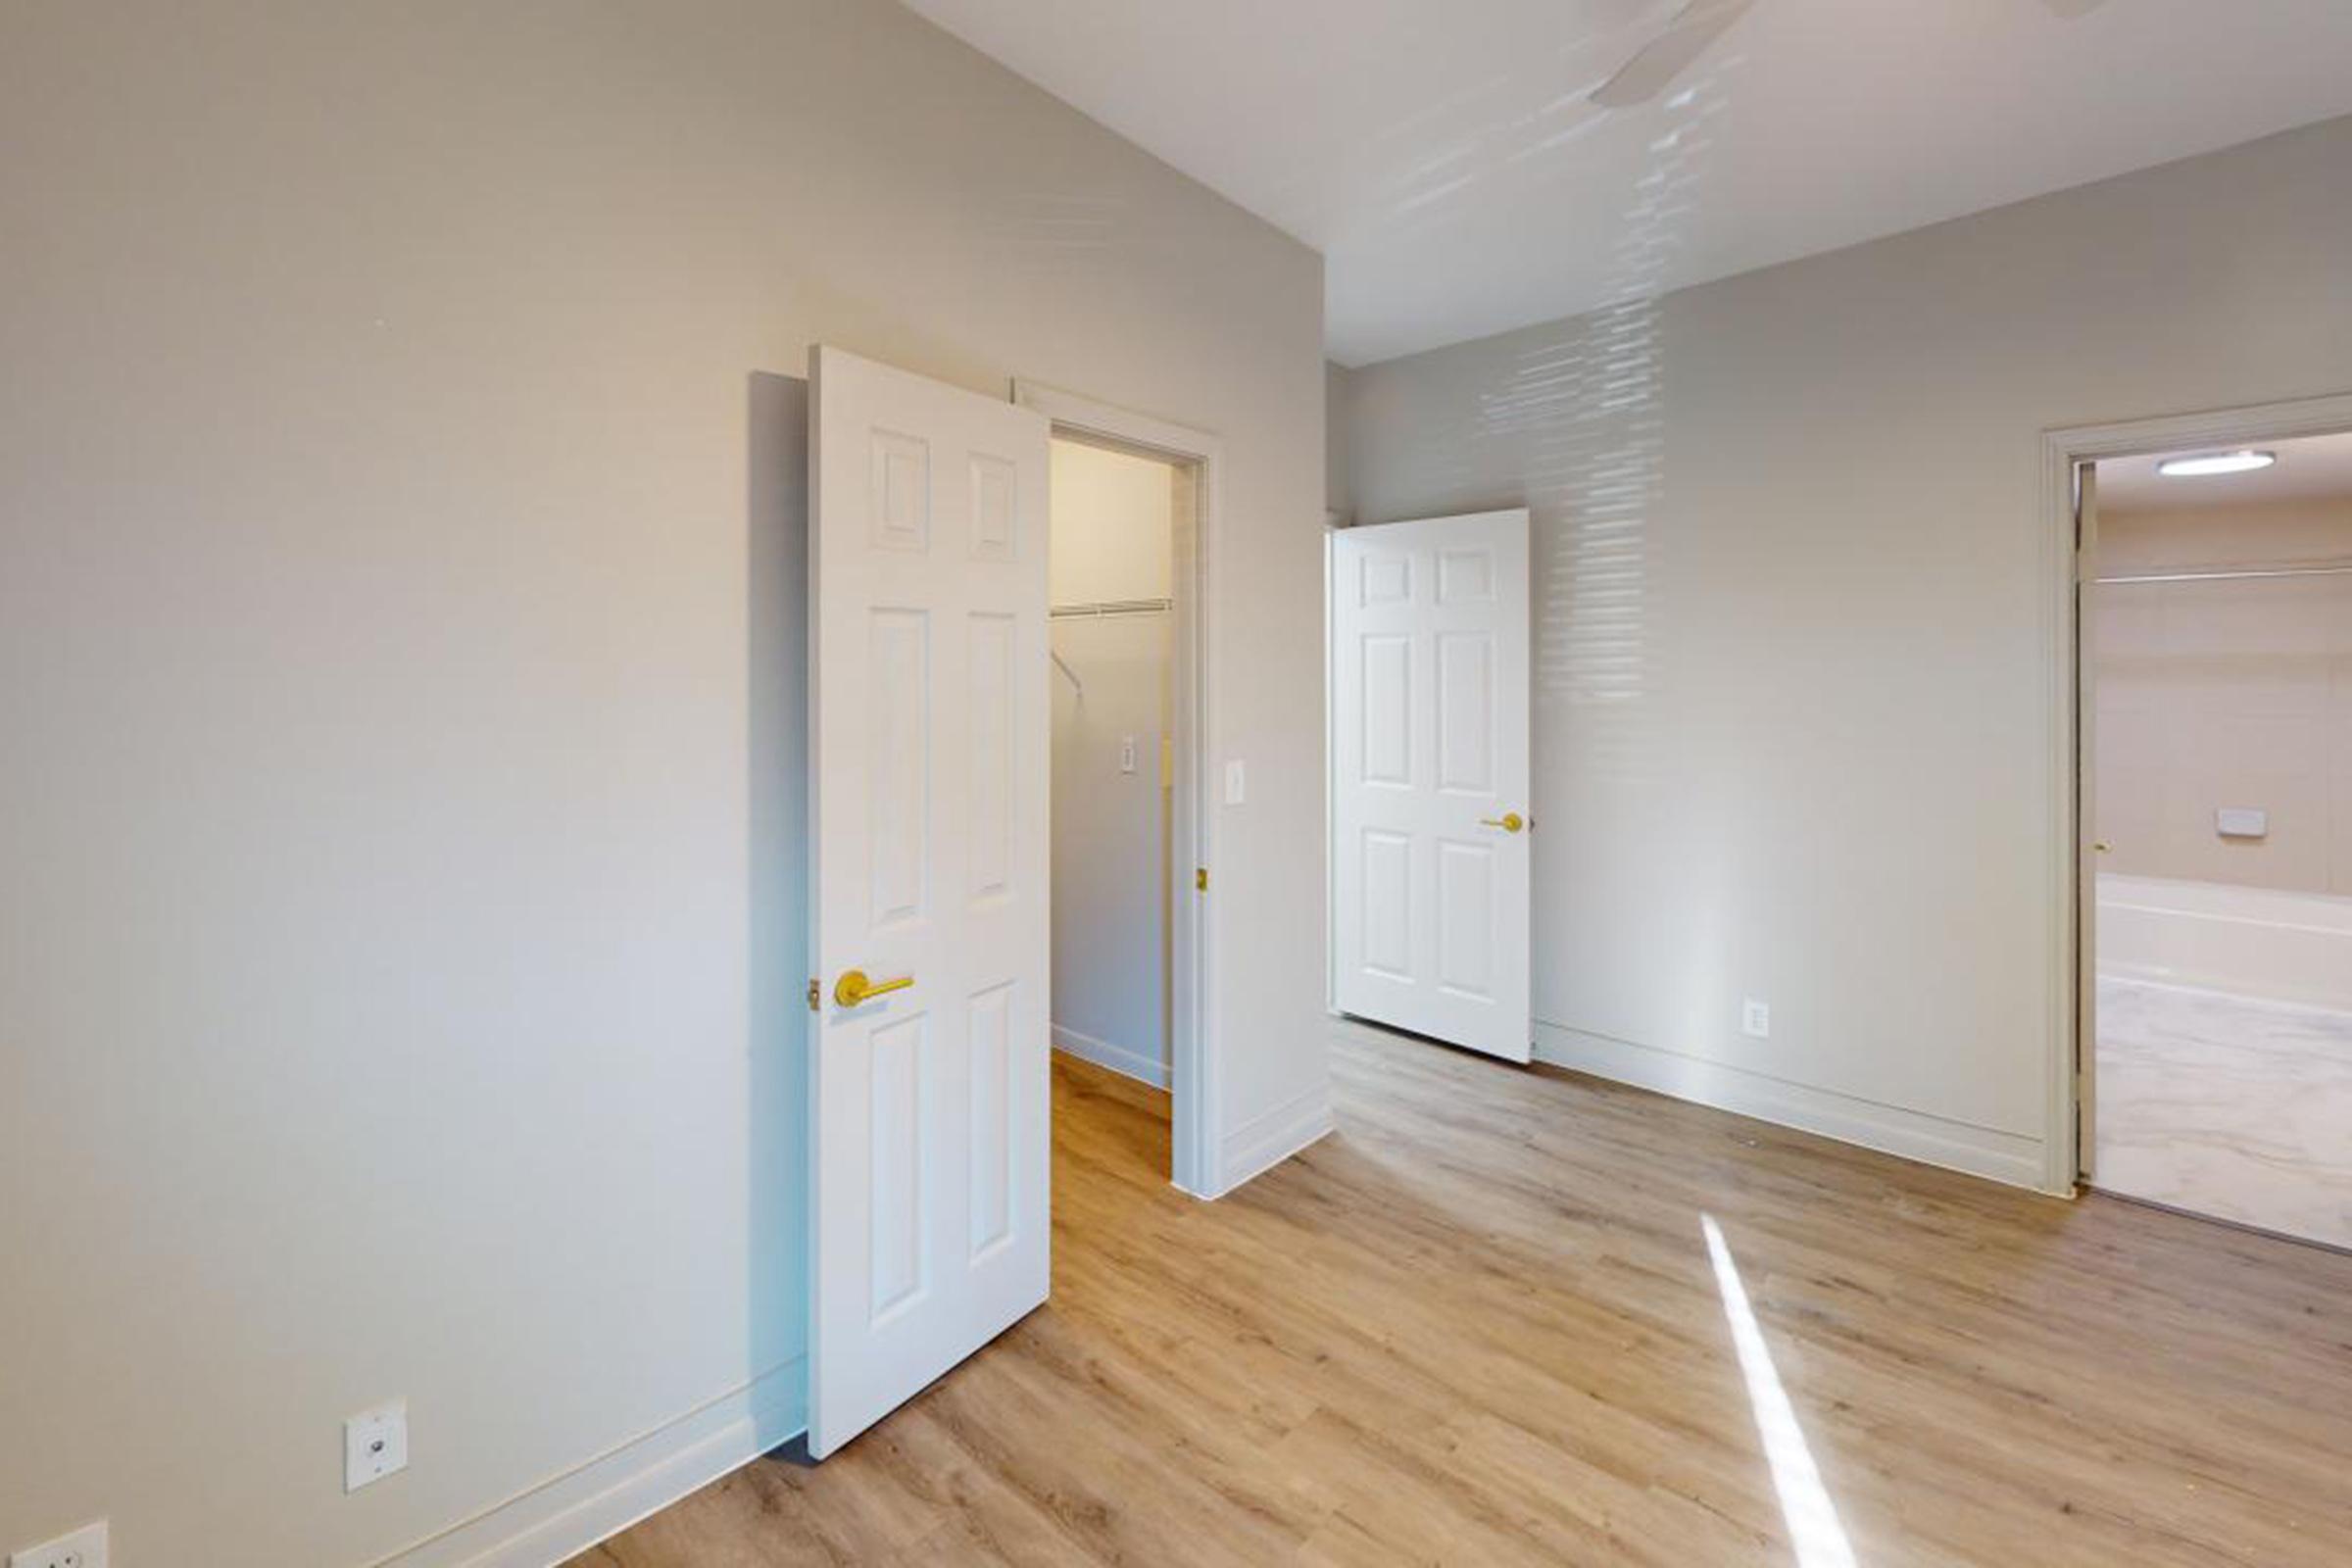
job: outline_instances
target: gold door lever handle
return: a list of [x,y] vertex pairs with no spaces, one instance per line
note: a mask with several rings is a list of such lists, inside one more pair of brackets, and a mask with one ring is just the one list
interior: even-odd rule
[[875,983],[862,970],[853,968],[842,972],[834,989],[834,997],[838,1005],[845,1008],[856,1007],[876,997],[889,993],[909,988],[915,984],[915,977],[910,975]]
[[1506,812],[1501,818],[1481,818],[1481,825],[1500,828],[1507,833],[1516,834],[1520,832],[1528,825],[1525,819],[1517,812]]

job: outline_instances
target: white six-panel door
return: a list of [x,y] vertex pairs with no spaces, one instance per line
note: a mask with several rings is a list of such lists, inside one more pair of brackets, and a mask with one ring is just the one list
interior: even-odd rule
[[[1039,414],[821,347],[811,351],[812,874],[816,979],[812,989],[810,1452],[822,1458],[1046,1299],[1049,1282],[1049,707],[1047,540],[1048,421]],[[879,990],[858,1002],[853,972]]]
[[1331,611],[1335,993],[1340,1009],[1524,1063],[1531,1057],[1529,774],[1530,606],[1528,513],[1519,510],[1345,529],[1331,536]]

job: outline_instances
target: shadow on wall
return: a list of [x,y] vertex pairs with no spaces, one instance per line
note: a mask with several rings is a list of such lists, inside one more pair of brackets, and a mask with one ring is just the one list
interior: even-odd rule
[[[1506,374],[1472,388],[1477,410],[1467,434],[1442,420],[1402,466],[1416,477],[1421,513],[1526,505],[1536,525],[1537,695],[1539,703],[1575,710],[1559,716],[1574,731],[1580,766],[1592,776],[1642,780],[1657,761],[1642,753],[1643,728],[1628,712],[1657,692],[1663,665],[1649,610],[1659,564],[1653,524],[1665,484],[1665,386],[1661,306],[1671,266],[1689,231],[1711,151],[1732,103],[1728,80],[1740,61],[1734,55],[1674,92],[1655,110],[1664,126],[1619,222],[1605,297],[1599,305],[1520,350]],[[1516,495],[1496,489],[1504,477],[1516,481]]]
[[[1449,352],[1391,383],[1418,406],[1418,421],[1396,420],[1404,447],[1350,454],[1356,506],[1386,495],[1366,516],[1423,515],[1522,505],[1531,512],[1535,652],[1532,763],[1549,809],[1568,826],[1533,840],[1534,926],[1542,946],[1573,946],[1584,937],[1574,889],[1619,878],[1668,876],[1689,891],[1670,921],[1654,921],[1641,940],[1677,954],[1689,1012],[1663,1033],[1706,1039],[1724,980],[1729,827],[1716,801],[1687,788],[1672,710],[1691,697],[1672,689],[1677,653],[1663,642],[1674,542],[1662,531],[1669,479],[1665,301],[1681,251],[1693,237],[1715,153],[1732,120],[1740,57],[1725,56],[1643,111],[1658,126],[1644,166],[1624,196],[1603,298],[1582,317],[1514,334],[1492,356]],[[1535,1002],[1538,1020],[1629,1030],[1627,1014],[1594,1007],[1578,982],[1539,965]],[[1629,845],[1675,844],[1675,863],[1635,865],[1621,858]]]
[[[807,767],[808,701],[808,381],[800,377],[758,371],[748,381],[746,575],[748,1051],[746,1099],[749,1198],[749,1363],[743,1375],[753,1381],[803,1355],[807,1347],[806,1084],[807,1013],[801,997],[808,942]],[[789,1424],[801,1421],[806,1380],[795,1376],[786,1394],[797,1402]]]
[[1695,206],[1708,153],[1730,102],[1724,76],[1736,61],[1672,95],[1661,108],[1669,128],[1651,144],[1651,163],[1636,184],[1613,250],[1611,280],[1604,301],[1553,341],[1523,353],[1511,381],[1483,395],[1476,435],[1514,444],[1540,531],[1538,612],[1538,698],[1577,709],[1587,768],[1641,779],[1655,760],[1640,754],[1640,727],[1611,721],[1611,714],[1653,694],[1662,669],[1649,609],[1658,566],[1653,521],[1665,485],[1665,387],[1661,310],[1668,270]]

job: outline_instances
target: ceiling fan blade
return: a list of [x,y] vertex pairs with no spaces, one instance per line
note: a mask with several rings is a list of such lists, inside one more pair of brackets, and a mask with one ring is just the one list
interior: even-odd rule
[[1592,102],[1607,109],[1625,108],[1646,102],[1659,94],[1753,5],[1756,0],[1692,0],[1656,38],[1636,53],[1630,61],[1590,96]]
[[2045,0],[2045,4],[2060,17],[2070,20],[2082,18],[2105,4],[2107,0]]

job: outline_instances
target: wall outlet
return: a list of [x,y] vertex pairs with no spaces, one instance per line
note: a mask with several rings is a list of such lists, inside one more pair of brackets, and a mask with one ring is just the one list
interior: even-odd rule
[[41,1545],[15,1552],[8,1558],[8,1568],[109,1568],[108,1523],[100,1520]]
[[1741,1029],[1745,1035],[1759,1039],[1770,1038],[1770,1008],[1766,1002],[1751,998],[1744,1000],[1741,1018]]
[[1132,774],[1136,772],[1138,763],[1136,736],[1126,735],[1121,738],[1119,750],[1119,769],[1122,774]]
[[405,1400],[395,1400],[350,1417],[345,1423],[346,1492],[351,1493],[401,1470],[408,1465],[409,1442]]

